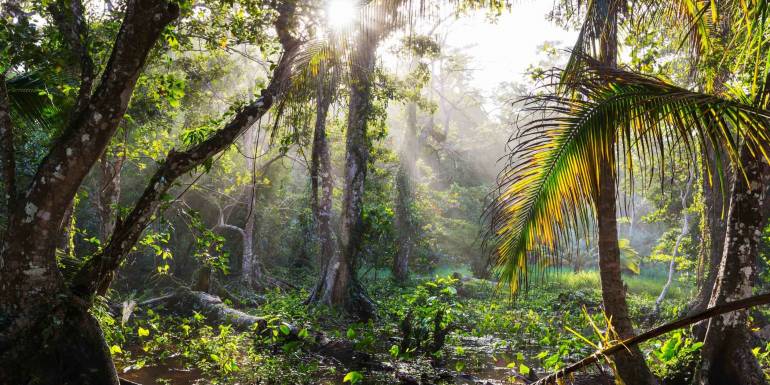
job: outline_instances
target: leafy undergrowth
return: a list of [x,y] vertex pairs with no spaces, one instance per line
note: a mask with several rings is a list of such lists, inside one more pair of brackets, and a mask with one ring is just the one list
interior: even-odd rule
[[[121,375],[144,384],[338,384],[342,383],[375,384],[419,383],[442,384],[469,383],[487,379],[490,383],[522,383],[584,357],[613,340],[600,306],[601,300],[595,272],[586,272],[574,277],[560,276],[514,300],[497,291],[494,283],[483,280],[446,277],[416,278],[410,286],[396,286],[383,279],[367,283],[370,294],[378,303],[378,319],[367,323],[351,323],[340,315],[326,308],[307,308],[303,303],[307,295],[306,291],[265,293],[259,307],[242,310],[270,319],[270,332],[266,337],[255,332],[237,333],[227,326],[209,327],[201,314],[186,318],[167,315],[162,309],[140,309],[126,322],[103,311],[97,312]],[[642,345],[652,369],[668,383],[683,383],[692,376],[692,364],[697,357],[699,346],[683,331],[672,333]],[[321,332],[330,337],[352,341],[356,350],[371,355],[378,364],[376,368],[346,366],[328,357],[312,353],[306,348],[312,332]],[[638,278],[629,280],[629,305],[637,324],[646,322],[654,301],[650,282]],[[683,307],[687,293],[680,289],[673,291],[655,324],[675,318]],[[300,340],[288,342],[285,338],[289,332],[282,322],[287,322],[299,328]],[[766,347],[755,352],[764,362],[769,360]]]

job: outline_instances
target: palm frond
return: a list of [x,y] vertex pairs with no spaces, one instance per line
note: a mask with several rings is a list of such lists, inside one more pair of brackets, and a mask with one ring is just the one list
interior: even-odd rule
[[633,179],[633,159],[663,165],[665,156],[673,147],[682,147],[689,153],[696,151],[699,144],[707,142],[722,147],[734,163],[740,166],[738,146],[743,140],[757,153],[767,157],[769,112],[750,105],[684,89],[655,78],[603,66],[589,58],[584,58],[580,82],[568,85],[577,92],[575,97],[565,96],[557,90],[529,98],[524,110],[536,118],[524,123],[513,140],[514,144],[508,166],[498,178],[498,189],[485,215],[490,226],[485,237],[492,250],[501,282],[509,284],[513,292],[526,285],[531,264],[537,272],[558,259],[555,255],[567,248],[576,235],[585,232],[592,220],[598,179],[597,171],[601,162],[622,162],[626,178]]
[[10,107],[12,116],[14,116],[17,123],[29,128],[35,128],[48,131],[55,125],[50,118],[56,114],[57,109],[48,96],[45,84],[38,78],[32,74],[21,74],[9,78],[6,82]]

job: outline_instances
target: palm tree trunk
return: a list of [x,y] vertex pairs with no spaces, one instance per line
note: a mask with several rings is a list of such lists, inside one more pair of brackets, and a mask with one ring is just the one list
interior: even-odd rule
[[[596,200],[598,231],[599,265],[604,309],[616,333],[623,339],[631,338],[635,335],[626,300],[626,288],[622,280],[618,234],[616,176],[617,165],[614,155],[615,139],[614,130],[606,138],[605,154],[599,155],[602,160],[598,171],[598,186]],[[600,45],[599,60],[607,66],[615,67],[617,63],[617,16],[620,6],[618,0],[599,0],[596,5],[602,24],[596,27],[600,31],[599,41]],[[635,347],[613,356],[617,375],[625,385],[646,385],[657,384],[657,380],[650,371],[639,348]]]
[[351,61],[350,88],[348,123],[346,138],[346,151],[345,180],[340,238],[340,252],[334,254],[323,270],[318,285],[309,301],[343,308],[349,313],[361,319],[368,319],[374,317],[374,305],[359,282],[356,275],[356,260],[359,254],[363,235],[363,223],[362,219],[364,187],[368,163],[369,151],[367,135],[367,122],[371,109],[372,76],[375,65],[375,53],[377,46],[377,38],[371,33],[362,31],[358,37]]
[[414,191],[412,182],[417,154],[416,144],[417,136],[417,103],[412,101],[407,106],[407,126],[405,130],[400,158],[399,167],[396,177],[395,223],[398,238],[396,255],[394,256],[393,271],[394,277],[397,282],[405,282],[408,278],[408,265],[410,257],[413,253],[416,235],[415,220],[411,209],[414,198]]
[[[709,304],[710,307],[751,296],[756,275],[756,259],[761,235],[767,219],[764,202],[766,187],[770,179],[770,168],[764,160],[756,158],[744,144],[740,154],[746,177],[737,174],[732,182],[723,254]],[[701,385],[734,383],[747,385],[765,384],[764,375],[759,364],[751,351],[751,337],[748,328],[748,312],[742,311],[713,318],[708,322],[701,354],[701,362],[696,382]]]
[[[614,163],[604,161],[599,170],[599,190],[597,198],[597,208],[599,264],[603,302],[606,315],[611,321],[612,326],[620,339],[632,338],[635,334],[626,300],[626,288],[622,280],[618,234],[616,207],[616,183]],[[638,385],[657,384],[657,381],[648,368],[641,350],[637,347],[632,347],[626,351],[620,352],[613,357],[617,376],[627,385]]]

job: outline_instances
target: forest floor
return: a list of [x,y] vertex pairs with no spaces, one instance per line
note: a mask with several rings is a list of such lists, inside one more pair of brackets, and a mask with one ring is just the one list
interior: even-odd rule
[[[378,319],[364,323],[355,323],[324,308],[309,308],[302,303],[308,295],[304,290],[284,292],[272,291],[250,298],[251,304],[238,306],[226,300],[229,305],[265,319],[269,330],[238,332],[226,323],[213,325],[200,313],[185,315],[172,314],[161,306],[129,309],[124,305],[120,315],[97,312],[122,377],[143,384],[388,384],[514,384],[525,383],[590,354],[607,341],[607,321],[601,312],[598,273],[591,271],[556,275],[546,284],[540,284],[512,300],[503,289],[498,292],[494,283],[484,280],[453,277],[446,270],[443,275],[415,278],[406,286],[397,286],[382,277],[364,279],[370,295],[378,303]],[[674,319],[684,311],[693,289],[680,282],[674,285],[657,319],[649,319],[663,278],[632,276],[626,278],[632,315],[639,326],[645,329]],[[698,353],[699,344],[689,339],[686,332],[674,332],[642,345],[653,371],[669,384],[685,383],[691,375],[691,365]],[[310,347],[320,332],[329,341],[341,341],[355,353],[347,359],[325,355]],[[765,367],[770,367],[767,343],[757,339],[756,353]],[[592,369],[594,376],[602,376],[610,370],[605,366]],[[765,315],[757,313],[754,318],[765,319]],[[589,383],[601,383],[593,376]]]

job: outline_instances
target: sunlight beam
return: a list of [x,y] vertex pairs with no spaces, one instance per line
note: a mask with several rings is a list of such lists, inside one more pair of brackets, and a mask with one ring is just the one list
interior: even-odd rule
[[356,17],[357,7],[353,0],[332,0],[327,3],[325,12],[328,26],[334,30],[343,30],[351,26]]

